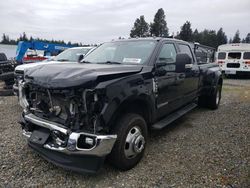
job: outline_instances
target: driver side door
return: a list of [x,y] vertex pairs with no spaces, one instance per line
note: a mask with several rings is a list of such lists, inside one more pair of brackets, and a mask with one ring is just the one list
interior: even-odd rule
[[167,42],[168,43],[163,43],[163,44],[160,51],[156,61],[156,73],[155,78],[157,86],[158,91],[156,100],[157,116],[158,119],[161,118],[177,109],[180,106],[181,102],[181,83],[177,84],[178,80],[177,81],[178,73],[176,73],[176,62],[175,64],[177,52],[176,48],[175,43]]

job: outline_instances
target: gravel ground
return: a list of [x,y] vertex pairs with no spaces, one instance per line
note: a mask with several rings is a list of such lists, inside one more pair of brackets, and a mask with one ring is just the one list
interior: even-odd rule
[[205,109],[197,108],[163,130],[158,132],[153,132],[150,136],[147,150],[144,158],[140,164],[130,171],[124,172],[119,172],[106,163],[98,175],[85,175],[67,171],[55,166],[41,158],[27,146],[25,141],[22,136],[20,127],[17,123],[21,110],[17,103],[16,98],[12,96],[6,97],[0,97],[0,164],[0,187],[58,187],[62,186],[71,187],[186,187],[250,187],[250,181],[250,80],[231,80],[226,80],[223,89],[223,95],[220,108],[215,111]]

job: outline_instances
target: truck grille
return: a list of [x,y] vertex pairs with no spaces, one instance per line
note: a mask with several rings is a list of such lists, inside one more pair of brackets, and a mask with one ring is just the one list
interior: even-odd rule
[[227,66],[229,68],[240,68],[240,64],[238,63],[228,63]]

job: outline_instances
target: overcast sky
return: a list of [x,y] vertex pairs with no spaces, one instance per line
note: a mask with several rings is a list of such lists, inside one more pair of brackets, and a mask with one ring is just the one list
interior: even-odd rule
[[241,37],[245,37],[250,31],[250,0],[158,0],[39,0],[0,0],[0,34],[5,33],[12,38],[18,37],[20,33],[25,32],[29,36],[51,39],[62,39],[66,41],[81,42],[86,44],[103,42],[118,38],[119,36],[124,37],[128,37],[131,29],[136,18],[143,14],[148,23],[152,22],[155,14],[159,8],[163,8],[165,12],[167,23],[170,33],[179,31],[181,26],[187,19],[191,22],[193,30],[196,28],[200,31],[206,28],[217,30],[222,27],[230,39],[239,28]]

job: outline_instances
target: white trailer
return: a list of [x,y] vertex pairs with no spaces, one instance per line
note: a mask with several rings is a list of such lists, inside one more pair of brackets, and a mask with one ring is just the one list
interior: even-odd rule
[[250,44],[242,43],[236,43],[232,44],[228,44],[218,46],[217,57],[217,62],[221,68],[223,73],[226,75],[242,75],[249,74],[250,76]]

